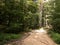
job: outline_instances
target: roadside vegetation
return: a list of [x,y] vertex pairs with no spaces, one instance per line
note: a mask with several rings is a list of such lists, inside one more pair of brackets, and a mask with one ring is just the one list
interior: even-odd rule
[[51,22],[52,28],[49,32],[50,35],[55,42],[59,45],[60,45],[60,0],[54,0],[56,1],[52,1],[54,2],[50,4],[54,4],[53,10],[54,10],[52,13],[52,21]]
[[51,29],[48,33],[49,35],[53,40],[55,42],[59,45],[60,45],[60,34],[59,33],[52,30]]
[[10,42],[8,41],[12,41],[17,39],[17,40],[22,38],[23,34],[17,34],[5,33],[0,33],[0,45],[5,45],[3,44]]
[[7,42],[8,41],[12,40],[13,39],[17,39],[22,37],[24,35],[22,34],[20,33],[22,32],[27,32],[32,31],[29,29],[39,28],[39,18],[38,11],[38,7],[37,3],[32,1],[33,0],[0,0],[0,45],[1,45]]

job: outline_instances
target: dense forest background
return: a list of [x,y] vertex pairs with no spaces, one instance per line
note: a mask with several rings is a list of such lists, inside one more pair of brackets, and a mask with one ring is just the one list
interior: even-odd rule
[[[32,29],[36,29],[40,28],[40,23],[39,25],[40,16],[39,18],[40,14],[39,10],[41,9],[40,6],[41,5],[37,5],[41,3],[42,2],[37,1],[37,2],[34,0],[0,0],[0,36],[1,34],[0,39],[1,41],[0,42],[1,42],[5,43],[6,39],[7,41],[13,38],[14,39],[20,37],[18,36],[22,34],[18,34],[18,33],[31,31]],[[60,33],[60,1],[58,0],[54,0],[52,1],[51,1],[47,3],[45,3],[43,8],[44,10],[43,11],[43,15],[51,15],[49,17],[45,17],[43,18],[47,18],[50,20],[48,21],[49,23],[52,27],[49,31],[49,33],[53,39],[53,40],[59,44],[60,44],[60,35],[59,37]]]
[[14,32],[12,33],[17,33],[21,31],[26,31],[30,28],[35,28],[39,26],[39,24],[38,26],[39,22],[38,19],[39,21],[38,13],[38,9],[37,5],[38,7],[37,3],[33,2],[34,1],[27,2],[27,0],[21,0],[19,1],[15,0],[17,1],[13,0],[8,0],[10,1],[6,0],[1,0],[0,3],[1,1],[0,8],[0,26],[1,32],[12,32],[10,33]]

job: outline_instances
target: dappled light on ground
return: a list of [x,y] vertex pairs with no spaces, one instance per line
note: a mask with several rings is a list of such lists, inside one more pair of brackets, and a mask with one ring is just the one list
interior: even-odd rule
[[23,44],[21,45],[56,45],[53,41],[48,35],[46,30],[43,28],[39,28],[41,29],[37,29],[32,32],[31,32],[29,36],[23,40]]
[[47,31],[43,28],[39,28],[41,29],[35,30],[35,32],[40,33],[47,33]]

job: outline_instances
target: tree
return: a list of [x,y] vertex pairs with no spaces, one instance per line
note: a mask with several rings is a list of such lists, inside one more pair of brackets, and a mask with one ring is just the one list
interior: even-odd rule
[[[28,0],[22,0],[18,1],[14,0],[8,0],[10,1],[6,0],[2,0],[1,2],[0,9],[1,10],[0,12],[1,14],[0,15],[1,19],[0,17],[1,22],[0,20],[0,25],[4,26],[3,27],[2,29],[4,29],[1,31],[8,32],[12,32],[17,33],[21,31],[25,31],[29,29],[30,28],[37,27],[37,26],[39,22],[38,19],[39,21],[38,16],[38,12],[37,14],[38,8],[38,7],[37,3],[32,1],[33,0],[30,0],[30,3],[28,3]],[[2,5],[3,2],[4,5]]]
[[54,3],[54,12],[52,13],[53,17],[52,20],[53,18],[52,23],[52,25],[55,32],[60,32],[60,3],[59,5],[60,1],[58,0],[59,1],[55,0]]

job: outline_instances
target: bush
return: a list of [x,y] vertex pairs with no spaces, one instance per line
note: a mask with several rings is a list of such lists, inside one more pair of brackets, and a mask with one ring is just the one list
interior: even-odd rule
[[4,44],[5,43],[8,41],[12,40],[13,39],[17,39],[22,37],[22,34],[13,34],[9,33],[11,34],[7,33],[0,33],[0,45]]
[[[38,4],[34,2],[31,0],[32,2],[28,4],[27,1],[27,0],[26,1],[22,0],[18,2],[13,0],[8,0],[10,1],[6,0],[8,1],[2,0],[4,1],[0,1],[1,3],[2,4],[2,3],[6,5],[1,6],[3,5],[1,5],[0,6],[0,10],[1,8],[0,13],[1,13],[0,18],[1,22],[0,20],[0,25],[7,26],[3,28],[5,29],[2,29],[0,28],[2,31],[3,32],[8,32],[17,33],[22,31],[23,32],[24,31],[29,31],[29,28],[34,28],[38,27],[39,23],[38,25],[39,22],[39,18],[38,20],[39,17],[38,14],[35,13],[38,13]],[[7,2],[8,2],[8,3],[7,4]],[[26,29],[27,29],[28,30],[26,30]]]
[[49,33],[53,40],[58,44],[60,44],[60,34],[55,32],[52,30],[50,30]]
[[54,20],[53,19],[52,24],[54,31],[60,33],[60,18],[58,18]]

